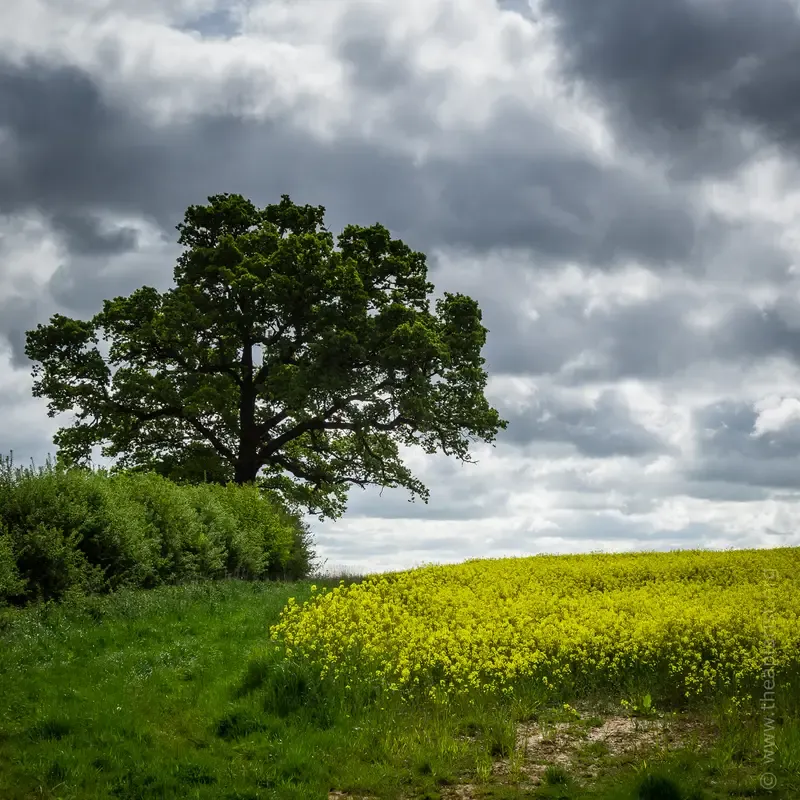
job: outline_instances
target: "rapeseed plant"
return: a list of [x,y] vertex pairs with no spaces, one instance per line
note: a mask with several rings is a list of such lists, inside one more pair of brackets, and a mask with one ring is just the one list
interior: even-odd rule
[[457,693],[488,692],[508,697],[523,683],[554,692],[568,690],[573,694],[616,688],[658,698],[687,703],[701,698],[727,696],[752,701],[764,667],[765,641],[762,615],[770,607],[770,659],[786,679],[800,675],[800,549],[785,548],[770,550],[573,555],[472,561],[450,566],[434,565],[397,573],[371,576],[360,584],[324,589],[300,606],[291,599],[270,634],[275,647],[306,661],[324,678],[352,686],[357,681],[406,698],[423,695],[442,703]]

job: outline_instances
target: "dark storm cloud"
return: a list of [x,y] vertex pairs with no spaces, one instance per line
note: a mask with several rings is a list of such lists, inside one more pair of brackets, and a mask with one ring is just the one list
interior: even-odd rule
[[784,298],[777,304],[763,309],[750,305],[745,305],[734,310],[714,334],[713,341],[715,354],[723,358],[732,360],[743,357],[756,361],[772,355],[782,355],[800,364],[800,326],[793,324],[788,314],[792,306],[800,312],[797,302]]
[[[680,195],[659,192],[615,168],[601,167],[585,154],[567,151],[551,159],[544,154],[538,157],[498,149],[484,158],[476,158],[459,170],[454,163],[433,162],[429,168],[441,188],[441,211],[432,221],[447,243],[485,252],[497,247],[530,249],[552,260],[577,260],[608,267],[625,259],[638,259],[656,264],[685,263],[690,257],[699,231],[697,222]],[[520,113],[509,110],[499,115],[494,124],[499,128],[525,129]]]
[[135,229],[125,227],[109,232],[102,229],[101,220],[89,215],[82,215],[67,211],[55,214],[50,221],[55,231],[64,237],[66,246],[73,255],[84,256],[108,256],[136,249],[138,242],[138,235]]
[[520,292],[515,296],[510,290],[506,301],[495,293],[475,291],[482,313],[482,322],[489,331],[483,352],[490,374],[541,374],[556,373],[580,344],[582,336],[579,326],[578,314],[560,314],[564,304],[546,317],[553,323],[547,327],[547,338],[543,337],[542,332],[545,326],[527,318],[520,307],[514,304],[513,298],[518,300],[524,291],[524,284],[520,279]]
[[691,300],[681,293],[653,298],[634,305],[595,310],[589,315],[585,314],[588,298],[569,296],[537,306],[538,317],[526,320],[521,313],[514,314],[490,302],[484,316],[490,332],[486,348],[487,362],[492,370],[502,373],[548,374],[561,372],[567,363],[584,355],[595,356],[596,363],[577,366],[560,376],[565,383],[570,384],[635,377],[654,378],[672,375],[709,354],[708,342],[692,332],[684,323],[683,316]]
[[590,331],[583,344],[591,346],[591,342],[597,342],[597,351],[602,360],[598,366],[580,366],[573,371],[571,379],[576,382],[588,380],[621,379],[635,377],[651,379],[673,375],[709,355],[704,338],[691,331],[684,319],[686,298],[678,294],[649,299],[641,303],[608,310],[599,310],[592,314],[587,322]]
[[[278,118],[257,124],[232,117],[207,117],[156,129],[121,106],[106,103],[89,75],[71,67],[54,68],[37,62],[18,67],[0,61],[0,123],[13,135],[17,154],[13,167],[0,172],[0,211],[10,212],[33,206],[58,219],[82,219],[100,209],[146,215],[158,223],[173,242],[178,238],[174,229],[189,204],[205,202],[206,196],[226,191],[243,193],[259,205],[279,201],[281,192],[291,193],[295,201],[329,206],[328,226],[337,231],[350,221],[368,225],[380,218],[393,227],[410,227],[415,216],[406,199],[413,197],[416,178],[405,159],[349,140],[325,147]],[[386,185],[393,185],[393,192],[385,192]]]
[[655,435],[632,419],[629,409],[616,392],[610,390],[602,393],[594,406],[570,403],[566,398],[537,393],[529,407],[520,412],[505,412],[505,416],[509,421],[509,428],[497,439],[517,445],[524,445],[542,440],[571,443],[580,454],[592,458],[604,458],[616,456],[635,457],[666,452],[665,444]]
[[145,129],[121,109],[113,109],[104,103],[90,78],[74,68],[49,67],[37,62],[19,66],[0,61],[0,122],[11,135],[16,158],[0,175],[0,211],[14,211],[30,206],[39,207],[47,214],[63,219],[79,219],[93,207],[116,207],[132,189],[156,177],[158,165],[149,156]]
[[[125,108],[105,101],[87,73],[30,62],[21,68],[0,61],[0,123],[12,133],[17,154],[12,167],[0,167],[0,212],[39,207],[65,236],[71,252],[54,274],[49,290],[58,304],[86,316],[96,312],[104,298],[130,292],[143,283],[165,287],[171,277],[177,248],[142,273],[141,265],[101,275],[102,262],[136,244],[133,231],[105,234],[95,223],[101,211],[147,216],[162,228],[167,243],[174,243],[186,207],[220,191],[242,192],[259,205],[276,202],[285,191],[297,202],[325,205],[327,227],[337,233],[348,223],[369,225],[379,220],[413,247],[429,253],[436,246],[485,252],[499,245],[530,250],[530,269],[550,268],[562,259],[583,259],[595,266],[609,266],[622,257],[658,263],[686,263],[699,241],[707,247],[724,240],[724,225],[715,221],[707,231],[699,228],[682,193],[656,190],[619,171],[597,165],[555,134],[548,121],[501,103],[489,129],[458,136],[457,156],[437,156],[416,168],[408,158],[374,143],[347,137],[321,144],[280,116],[260,123],[231,117],[203,117],[188,123],[154,128]],[[666,296],[638,305],[585,316],[583,299],[569,298],[541,308],[539,320],[529,322],[513,307],[514,285],[506,285],[503,293],[479,297],[490,334],[485,354],[492,372],[541,374],[559,372],[566,362],[588,351],[600,354],[600,365],[578,368],[563,378],[568,381],[672,375],[704,357],[738,358],[742,350],[755,356],[796,351],[796,336],[777,318],[757,317],[751,308],[710,341],[691,330],[680,320],[687,298]],[[352,30],[343,49],[363,77],[372,58],[384,59],[373,80],[398,81],[400,94],[425,87],[415,82],[399,55],[379,52],[378,42],[364,26]],[[4,332],[13,342],[18,360],[23,327]]]
[[[484,354],[492,374],[557,374],[564,385],[632,378],[651,380],[674,377],[702,362],[738,363],[753,366],[767,357],[782,356],[800,364],[800,302],[789,296],[784,296],[772,305],[761,308],[746,299],[734,307],[706,329],[696,329],[688,320],[689,313],[701,314],[708,301],[685,292],[674,290],[635,304],[597,308],[587,315],[587,298],[572,295],[542,304],[533,303],[538,316],[532,319],[521,310],[491,294],[481,300],[485,326],[490,330]],[[592,359],[582,364],[568,365],[582,356]]]
[[[197,118],[190,123],[153,128],[123,105],[106,102],[89,76],[75,69],[50,67],[32,62],[23,67],[0,64],[0,123],[12,133],[17,156],[13,166],[0,173],[0,212],[35,206],[61,220],[85,220],[99,210],[140,213],[157,221],[171,238],[187,206],[220,191],[239,191],[263,206],[287,191],[295,201],[326,205],[329,228],[337,233],[347,223],[369,224],[380,221],[421,251],[443,244],[484,252],[498,246],[527,248],[543,258],[540,266],[559,258],[586,259],[597,265],[609,265],[622,258],[637,258],[659,264],[685,261],[698,237],[698,227],[683,197],[656,190],[615,169],[598,166],[554,130],[551,121],[502,104],[488,130],[459,136],[458,155],[434,156],[418,168],[408,158],[378,144],[344,136],[333,143],[321,143],[282,117],[256,122],[230,116]],[[394,106],[398,130],[434,134],[437,128],[425,101],[443,90],[444,82],[403,83],[409,70],[399,56],[382,53],[377,38],[353,34],[343,47],[362,78],[382,85],[400,79],[400,104]],[[371,72],[366,66],[380,55],[383,66]]]
[[[100,257],[67,257],[54,270],[47,283],[47,294],[41,293],[35,297],[23,297],[16,295],[0,296],[0,346],[5,341],[10,347],[12,366],[29,371],[32,365],[25,353],[26,331],[33,329],[40,323],[46,324],[55,312],[87,320],[102,310],[103,300],[122,295],[128,295],[144,284],[154,286],[162,291],[169,288],[172,262],[162,257],[149,264],[138,263],[128,271],[104,273],[105,264]],[[0,277],[2,277],[2,262],[0,262]],[[175,248],[175,256],[180,249]]]
[[603,101],[625,138],[672,160],[675,174],[690,178],[697,173],[723,173],[735,168],[746,156],[746,147],[740,136],[742,124],[756,130],[768,140],[800,153],[800,120],[795,99],[800,95],[800,17],[790,0],[704,2],[700,0],[667,0],[647,4],[636,0],[605,0],[599,3],[582,0],[545,0],[545,8],[555,17],[566,75],[584,81]]
[[172,266],[181,248],[159,250],[150,263],[144,264],[139,261],[127,271],[104,273],[105,262],[99,258],[70,258],[59,265],[50,278],[48,284],[49,294],[53,301],[65,312],[83,319],[88,319],[102,310],[104,300],[119,296],[127,296],[143,285],[153,286],[161,291],[167,290],[172,284]]
[[686,476],[693,481],[722,481],[732,484],[742,484],[760,487],[789,488],[800,488],[800,470],[797,463],[800,458],[800,422],[792,422],[778,430],[751,437],[758,415],[751,404],[731,400],[713,404],[696,412],[694,421],[697,457]]

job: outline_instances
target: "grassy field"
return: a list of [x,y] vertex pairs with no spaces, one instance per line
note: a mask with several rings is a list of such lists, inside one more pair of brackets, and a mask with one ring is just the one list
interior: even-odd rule
[[[350,684],[337,689],[314,677],[313,660],[267,650],[270,632],[291,597],[300,606],[340,585],[334,579],[295,583],[220,581],[137,590],[0,612],[0,798],[11,800],[26,798],[224,798],[231,800],[370,797],[389,798],[600,798],[638,800],[715,800],[738,797],[800,797],[800,720],[796,692],[779,692],[770,760],[765,758],[764,719],[757,706],[737,706],[722,694],[701,702],[660,707],[654,698],[605,695],[552,698],[529,690],[514,696],[457,695],[446,702],[404,691],[365,696]],[[338,597],[365,585],[352,578],[338,592]],[[789,686],[798,677],[783,674],[777,686]],[[316,599],[308,611],[326,602]]]

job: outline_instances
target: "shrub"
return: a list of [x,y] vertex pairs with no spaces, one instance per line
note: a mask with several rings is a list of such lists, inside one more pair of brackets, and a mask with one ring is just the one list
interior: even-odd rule
[[237,577],[251,579],[268,577],[271,567],[285,562],[289,557],[292,535],[291,530],[282,518],[278,506],[264,499],[256,487],[230,484],[223,486],[206,484],[237,522],[236,533],[229,545],[229,573]]
[[206,485],[199,486],[186,486],[183,490],[198,517],[203,531],[199,543],[198,564],[202,574],[210,578],[222,578],[234,571],[230,569],[231,545],[237,534],[237,522],[235,517],[214,492],[210,491]]
[[20,578],[16,563],[16,559],[12,540],[2,520],[0,520],[0,606],[4,604],[10,596],[23,594],[25,589],[25,582]]
[[102,588],[104,580],[102,567],[92,563],[81,545],[93,526],[86,495],[85,474],[81,472],[68,473],[58,470],[36,474],[23,474],[16,483],[12,492],[5,492],[2,510],[2,521],[9,537],[19,576],[24,583],[23,599],[58,599],[71,589],[79,591],[95,591]]
[[154,473],[125,473],[112,476],[109,480],[119,493],[138,503],[144,508],[147,536],[156,548],[155,569],[159,582],[171,582],[201,577],[201,554],[205,546],[202,525],[187,490]]
[[79,535],[75,532],[66,532],[60,528],[39,523],[33,528],[17,534],[17,540],[14,547],[19,575],[26,583],[25,600],[53,600],[61,598],[70,591],[78,593],[100,591],[104,588],[102,569],[89,563],[85,555],[78,548]]
[[70,588],[82,591],[101,591],[122,585],[143,586],[149,582],[155,567],[153,546],[146,536],[146,521],[129,498],[115,493],[103,471],[95,473],[88,470],[52,468],[48,461],[48,469],[39,472],[19,471],[15,481],[7,474],[3,483],[3,505],[0,511],[13,545],[17,567],[27,587],[26,598],[58,599]]
[[205,484],[180,486],[156,473],[124,472],[109,476],[105,470],[68,469],[48,463],[45,469],[12,471],[10,458],[7,464],[0,463],[0,602],[60,599],[69,593],[92,593],[112,590],[122,586],[150,588],[159,584],[228,576],[248,579],[283,578],[296,579],[308,576],[314,558],[309,532],[300,515],[283,504],[277,496],[262,495],[255,486]]
[[152,587],[161,582],[162,576],[158,570],[161,547],[160,538],[153,536],[146,508],[127,492],[123,486],[104,477],[97,484],[105,499],[103,510],[104,526],[98,525],[95,540],[97,561],[106,565],[108,586],[112,589],[123,587]]
[[270,571],[269,577],[276,578],[280,577],[286,580],[299,580],[307,577],[315,571],[318,559],[313,548],[313,537],[309,527],[298,510],[286,507],[278,497],[269,497],[271,501],[276,504],[280,514],[291,531],[291,542],[288,557],[280,564],[274,565],[274,571]]

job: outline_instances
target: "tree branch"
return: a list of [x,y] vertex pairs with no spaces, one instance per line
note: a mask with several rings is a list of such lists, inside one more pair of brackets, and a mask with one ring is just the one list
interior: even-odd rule
[[320,471],[313,472],[308,470],[295,461],[291,460],[280,454],[277,454],[271,458],[271,463],[282,467],[297,477],[319,486],[322,480],[329,479],[331,483],[336,484],[352,483],[360,486],[364,488],[374,482],[368,480],[355,477],[341,477],[333,478],[324,474]]
[[[360,401],[367,401],[379,391],[394,384],[393,379],[389,378],[372,387],[366,391],[340,399],[335,402],[321,414],[308,420],[303,421],[274,439],[267,442],[259,451],[259,458],[263,459],[270,458],[287,443],[312,430],[357,430],[353,423],[337,422],[325,422],[336,412],[344,410],[349,403]],[[412,421],[406,418],[399,417],[393,421],[394,427],[385,427],[393,424],[370,423],[376,430],[394,430],[401,425]]]
[[176,356],[172,356],[180,366],[190,373],[209,374],[225,374],[232,378],[238,386],[242,387],[242,381],[240,377],[232,367],[228,365],[199,365],[194,368],[189,367],[185,360]]
[[[242,384],[241,379],[231,364],[213,365],[202,365],[192,368],[182,356],[177,348],[169,348],[156,344],[154,350],[163,358],[168,358],[173,360],[188,373],[201,374],[225,374],[232,378],[240,388]],[[130,354],[133,358],[144,355],[144,348],[139,347],[130,350]]]
[[289,413],[287,411],[283,411],[278,414],[272,416],[260,424],[257,429],[259,438],[263,437],[268,431],[289,417]]
[[[269,347],[277,343],[286,332],[290,326],[295,325],[297,328],[297,320],[287,320],[270,336],[261,342],[263,348]],[[305,342],[295,339],[289,344],[289,358],[282,359],[281,364],[297,365],[297,361],[291,357],[296,351],[302,347]],[[253,381],[256,386],[262,385],[267,375],[270,364],[266,362],[261,365],[255,376]]]
[[226,458],[231,465],[236,464],[236,456],[216,435],[212,430],[195,418],[184,415],[181,417],[186,420],[189,424],[208,439],[220,455]]
[[182,407],[168,407],[149,412],[130,408],[107,396],[107,400],[116,410],[133,416],[139,423],[143,423],[166,417],[176,417],[185,421],[208,439],[219,454],[227,459],[231,464],[235,464],[236,458],[232,451],[221,441],[214,432],[195,417],[188,416]]

